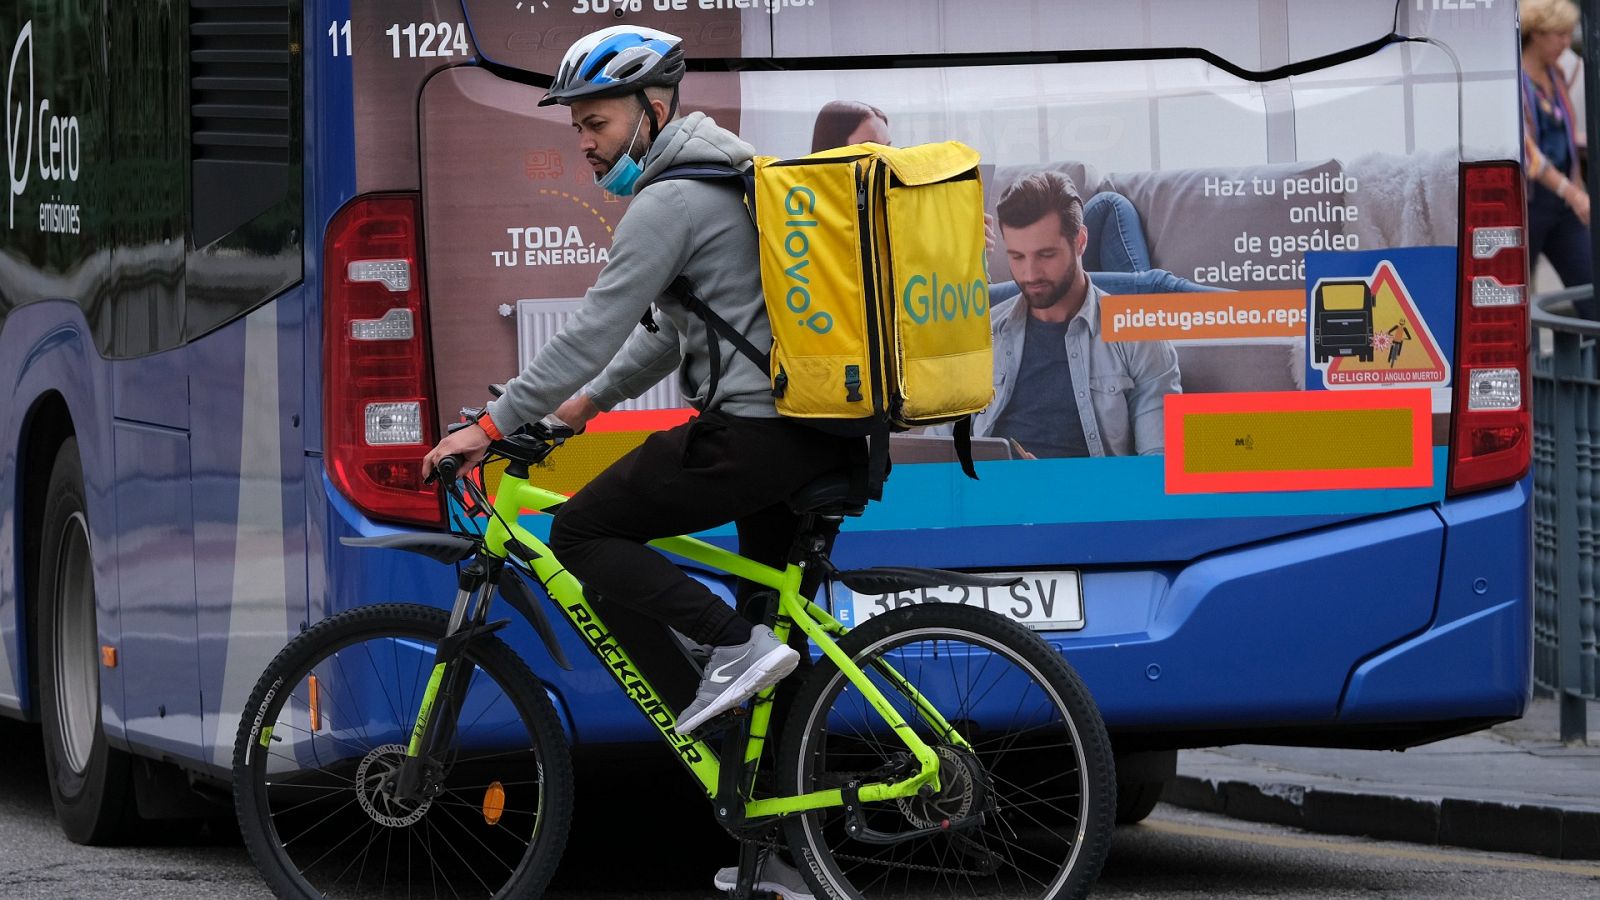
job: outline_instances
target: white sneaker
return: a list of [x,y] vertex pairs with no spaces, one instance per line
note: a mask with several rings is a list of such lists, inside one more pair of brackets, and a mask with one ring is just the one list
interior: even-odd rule
[[693,702],[679,717],[674,729],[681,735],[690,735],[705,722],[743,703],[755,694],[793,672],[799,661],[799,653],[776,638],[766,625],[754,625],[748,641],[742,644],[714,648]]
[[[775,893],[785,900],[815,900],[800,873],[772,854],[764,854],[753,890],[758,892]],[[714,887],[727,893],[733,891],[737,885],[738,870],[736,866],[720,869],[714,877]]]

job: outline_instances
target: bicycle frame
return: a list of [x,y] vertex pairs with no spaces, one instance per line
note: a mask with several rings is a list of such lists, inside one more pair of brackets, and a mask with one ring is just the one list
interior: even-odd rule
[[[590,605],[578,580],[563,567],[545,543],[519,524],[523,509],[547,513],[569,498],[537,487],[508,471],[500,482],[483,540],[487,555],[529,569],[628,696],[645,715],[714,800],[729,800],[718,796],[722,762],[703,740],[678,734],[673,726],[676,718]],[[806,563],[790,563],[781,571],[695,538],[681,535],[650,542],[658,549],[778,591],[779,605],[774,634],[785,642],[796,624],[861,692],[919,762],[919,771],[900,781],[861,784],[858,795],[861,802],[877,802],[913,796],[925,787],[940,790],[938,755],[914,731],[861,669],[838,646],[829,635],[843,635],[848,630],[829,613],[799,593]],[[845,805],[844,790],[832,789],[797,795],[745,801],[742,819],[747,821]],[[880,660],[873,667],[913,701],[920,716],[960,747],[968,748],[964,738],[899,673]],[[761,758],[770,722],[773,685],[757,695],[744,752],[746,771],[752,771]],[[414,730],[412,756],[418,752],[440,684],[442,662],[427,686]],[[465,621],[473,596],[465,590],[457,598],[451,633]],[[523,547],[531,551],[532,560],[520,559]]]

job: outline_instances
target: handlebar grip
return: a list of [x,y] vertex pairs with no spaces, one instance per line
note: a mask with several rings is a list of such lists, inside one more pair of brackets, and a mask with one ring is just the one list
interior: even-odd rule
[[450,455],[440,460],[435,471],[436,476],[448,484],[454,481],[464,460],[460,455]]

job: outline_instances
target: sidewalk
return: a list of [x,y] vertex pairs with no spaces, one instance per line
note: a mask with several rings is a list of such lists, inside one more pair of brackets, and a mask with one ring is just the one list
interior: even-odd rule
[[1524,718],[1481,732],[1399,752],[1243,745],[1181,752],[1177,778],[1162,798],[1178,806],[1327,833],[1360,835],[1425,844],[1441,844],[1571,859],[1600,859],[1600,703],[1589,704],[1589,745],[1563,746],[1558,739],[1558,718],[1555,701],[1535,699]]

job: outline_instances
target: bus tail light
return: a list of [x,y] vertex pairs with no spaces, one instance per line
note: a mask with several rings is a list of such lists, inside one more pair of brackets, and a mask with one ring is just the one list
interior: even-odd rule
[[336,214],[329,227],[324,256],[324,431],[326,465],[333,483],[358,508],[374,519],[436,525],[444,520],[438,492],[422,483],[421,458],[437,439],[419,242],[420,204],[416,195],[395,194],[358,197]]
[[1460,229],[1459,328],[1457,337],[1449,493],[1455,494],[1507,484],[1522,478],[1530,464],[1532,432],[1529,390],[1530,323],[1528,301],[1528,263],[1525,240],[1524,180],[1520,167],[1512,162],[1471,163],[1463,166]]

